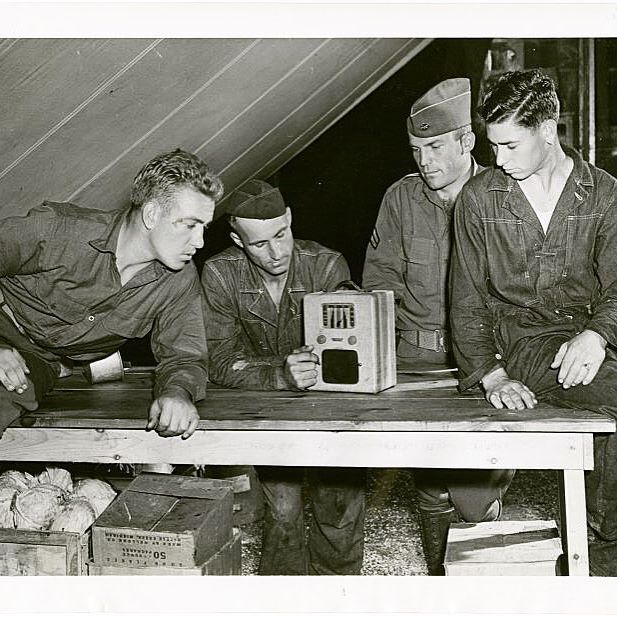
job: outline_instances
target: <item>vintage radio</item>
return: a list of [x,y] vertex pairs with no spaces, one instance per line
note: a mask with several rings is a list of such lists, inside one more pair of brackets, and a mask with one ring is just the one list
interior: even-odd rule
[[305,343],[312,346],[319,359],[317,384],[310,389],[317,390],[375,393],[396,385],[395,328],[394,294],[390,290],[369,291],[339,290],[334,292],[314,292],[304,296],[304,319]]

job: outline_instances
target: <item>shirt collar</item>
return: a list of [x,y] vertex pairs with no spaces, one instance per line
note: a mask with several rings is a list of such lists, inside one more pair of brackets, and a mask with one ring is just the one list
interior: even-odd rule
[[[582,157],[579,152],[569,146],[562,144],[562,148],[566,155],[572,158],[574,164],[572,176],[577,184],[587,187],[593,186],[593,181],[589,165]],[[488,190],[509,191],[517,181],[506,174],[499,168],[493,167],[489,181]]]
[[[454,203],[448,204],[444,204],[443,200],[438,196],[437,191],[430,188],[424,180],[422,183],[423,187],[423,191],[425,196],[430,202],[439,207],[450,209],[453,207]],[[474,176],[484,169],[483,167],[479,166],[472,154],[471,158],[472,168],[472,172],[470,178]]]
[[128,218],[129,210],[125,208],[113,210],[107,213],[109,220],[107,226],[102,235],[89,241],[90,245],[97,250],[103,252],[109,252],[115,254],[120,230],[124,221]]

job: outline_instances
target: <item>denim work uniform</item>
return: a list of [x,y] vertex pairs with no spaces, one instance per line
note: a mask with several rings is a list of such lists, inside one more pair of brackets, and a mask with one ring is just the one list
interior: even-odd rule
[[[157,364],[154,392],[155,398],[183,390],[195,401],[204,398],[207,379],[207,357],[203,297],[196,268],[192,262],[179,271],[171,271],[157,261],[149,264],[123,286],[116,265],[115,253],[119,230],[128,210],[104,211],[82,208],[66,203],[45,202],[24,216],[7,218],[0,223],[0,290],[4,302],[0,322],[0,347],[14,347],[38,366],[29,378],[44,381],[46,385],[34,384],[38,399],[52,386],[60,370],[60,362],[66,359],[89,362],[115,352],[126,340],[141,337],[152,331],[152,348]],[[10,394],[13,403],[26,400],[24,395]],[[21,333],[5,314],[10,309],[12,319],[21,327]],[[7,417],[0,421],[3,429],[11,420]],[[36,402],[29,401],[28,409],[36,408]],[[9,396],[4,388],[0,388],[3,396]]]
[[[440,331],[448,346],[448,273],[452,242],[452,218],[453,204],[447,204],[416,173],[407,175],[392,185],[385,193],[370,242],[367,248],[363,274],[363,286],[367,289],[392,289],[397,300],[396,327],[399,338],[397,346],[397,358],[399,365],[423,368],[454,364],[449,350],[421,348],[413,338],[416,332]],[[512,476],[508,471],[416,469],[414,473],[420,504],[424,509],[437,511],[450,507],[450,500],[454,503],[460,515],[467,521],[482,521],[495,499],[502,497]],[[477,174],[483,169],[472,159],[473,173]]]
[[[614,353],[617,335],[617,181],[607,173],[585,162],[575,150],[563,148],[574,161],[574,166],[555,208],[546,233],[517,182],[498,170],[488,170],[471,180],[463,189],[455,208],[455,249],[451,274],[452,296],[451,320],[455,353],[460,371],[462,389],[471,388],[493,369],[503,367],[511,378],[522,381],[542,400],[557,405],[590,409],[617,417],[617,364]],[[617,539],[617,435],[595,435],[594,446],[595,468],[586,477],[588,519],[591,526],[605,539]],[[594,330],[608,341],[607,357],[591,384],[563,389],[557,381],[558,369],[549,368],[559,347],[584,329]]]
[[[296,240],[286,283],[278,311],[266,288],[258,270],[239,247],[232,247],[206,261],[201,275],[207,306],[207,331],[210,356],[210,373],[212,380],[224,386],[258,390],[279,390],[288,388],[283,377],[285,357],[303,344],[302,298],[306,293],[334,290],[339,283],[350,278],[348,266],[342,254],[308,241]],[[304,469],[291,467],[260,467],[258,471],[264,492],[266,504],[260,574],[359,574],[363,560],[364,488],[364,471],[355,469],[309,468],[313,516],[307,557],[305,545],[302,493]]]

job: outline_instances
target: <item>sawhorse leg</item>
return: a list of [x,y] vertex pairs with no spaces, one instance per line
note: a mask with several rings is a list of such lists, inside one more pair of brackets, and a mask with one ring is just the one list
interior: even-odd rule
[[569,576],[589,576],[589,561],[587,539],[586,505],[584,475],[584,470],[560,470],[560,480],[559,484],[562,545],[567,560],[568,572]]

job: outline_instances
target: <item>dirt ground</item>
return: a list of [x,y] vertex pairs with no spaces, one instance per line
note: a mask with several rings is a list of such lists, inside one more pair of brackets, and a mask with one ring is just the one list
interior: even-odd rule
[[[367,508],[365,526],[365,551],[362,575],[392,575],[405,576],[426,575],[426,568],[419,534],[412,469],[370,469],[367,475]],[[502,520],[557,520],[559,515],[557,471],[518,471],[505,498]],[[261,535],[260,521],[243,526],[242,575],[257,575]],[[311,512],[307,507],[307,520]]]

